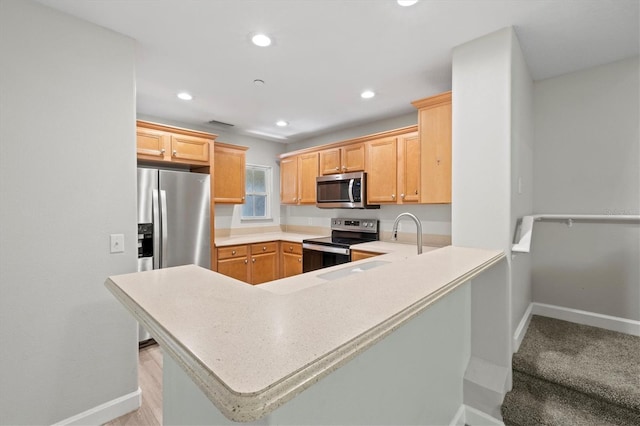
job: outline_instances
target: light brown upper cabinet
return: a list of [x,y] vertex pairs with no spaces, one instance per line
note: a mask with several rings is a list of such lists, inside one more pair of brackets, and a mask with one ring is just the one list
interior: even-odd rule
[[418,123],[420,142],[420,203],[451,203],[451,174],[452,152],[452,102],[451,91],[412,102],[418,110]]
[[155,162],[165,162],[203,166],[210,166],[210,149],[216,135],[149,122],[137,120],[137,159]]
[[355,143],[344,146],[323,150],[319,152],[320,170],[320,174],[325,175],[347,173],[365,170],[365,147],[363,143]]
[[246,159],[245,161],[247,147],[238,146],[215,142],[214,147],[214,166],[213,173],[214,179],[214,199],[216,203],[235,204],[242,204],[245,200],[245,177],[246,173],[245,168]]
[[420,178],[421,174],[420,159],[420,140],[418,132],[412,132],[405,135],[398,136],[397,143],[397,162],[398,166],[397,175],[397,192],[399,195],[398,204],[411,203],[418,203],[420,200]]
[[281,159],[280,168],[281,177],[280,182],[280,195],[282,204],[316,204],[316,178],[318,175],[318,152],[312,152],[295,156],[287,157]]
[[395,136],[372,140],[366,143],[367,167],[367,202],[371,204],[384,203],[396,203],[397,197],[397,141]]

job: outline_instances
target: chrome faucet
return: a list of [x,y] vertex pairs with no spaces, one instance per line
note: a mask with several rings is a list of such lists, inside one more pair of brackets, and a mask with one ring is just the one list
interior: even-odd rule
[[392,233],[392,240],[397,241],[397,231],[398,225],[402,217],[406,216],[410,218],[415,222],[417,230],[417,253],[420,254],[422,253],[422,228],[420,220],[414,215],[410,213],[406,212],[397,216],[394,223]]

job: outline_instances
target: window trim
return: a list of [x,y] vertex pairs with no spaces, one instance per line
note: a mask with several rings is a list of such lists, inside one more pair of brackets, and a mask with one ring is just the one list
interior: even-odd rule
[[247,181],[245,181],[245,203],[251,195],[263,195],[266,197],[265,202],[265,216],[255,217],[257,216],[244,216],[243,213],[244,208],[242,206],[240,213],[240,217],[241,221],[273,221],[272,211],[273,181],[273,166],[246,163],[245,168],[245,176],[248,169],[260,169],[265,171],[265,187],[266,191],[264,193],[260,192],[247,192]]

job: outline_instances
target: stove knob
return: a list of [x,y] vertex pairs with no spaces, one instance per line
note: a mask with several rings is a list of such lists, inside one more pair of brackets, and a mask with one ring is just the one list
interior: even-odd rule
[[337,225],[341,225],[341,221],[337,221],[337,223],[336,221]]

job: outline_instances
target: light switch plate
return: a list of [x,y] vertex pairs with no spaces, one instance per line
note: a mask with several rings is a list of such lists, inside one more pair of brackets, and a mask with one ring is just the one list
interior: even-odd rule
[[120,253],[124,252],[124,234],[111,234],[110,237],[110,253]]

